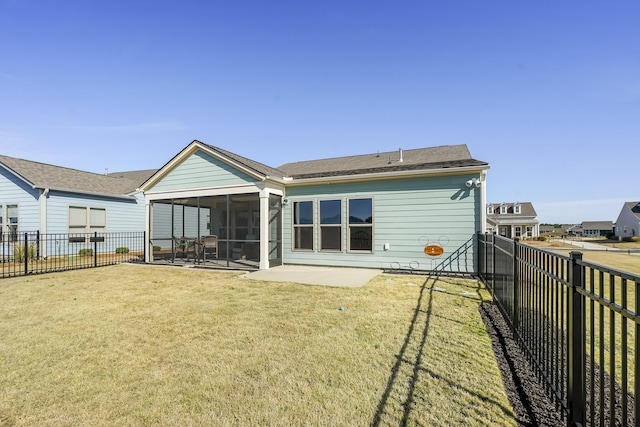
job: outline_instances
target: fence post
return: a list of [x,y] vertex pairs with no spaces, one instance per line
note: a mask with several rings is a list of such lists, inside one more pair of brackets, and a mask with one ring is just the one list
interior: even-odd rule
[[512,319],[512,328],[513,338],[516,339],[517,325],[518,325],[519,307],[518,307],[520,296],[519,298],[520,293],[519,268],[518,262],[519,254],[519,239],[515,237],[513,245],[513,263],[512,267],[513,279],[513,284]]
[[584,384],[585,376],[585,316],[584,297],[576,290],[583,287],[583,269],[580,263],[583,254],[579,252],[570,252],[570,259],[568,305],[567,346],[568,367],[567,386],[567,401],[569,413],[568,424],[572,426],[585,424],[585,407],[586,397]]
[[93,238],[94,244],[94,252],[93,250],[94,258],[94,267],[97,267],[97,262],[98,256],[97,251],[98,253],[98,241],[97,232],[94,232],[94,240]]
[[24,276],[28,275],[28,234],[26,231],[24,234]]
[[496,234],[494,233],[490,236],[492,236],[491,242],[492,256],[491,277],[492,289],[492,293],[495,293],[495,289],[496,265],[496,246],[495,248],[496,242]]

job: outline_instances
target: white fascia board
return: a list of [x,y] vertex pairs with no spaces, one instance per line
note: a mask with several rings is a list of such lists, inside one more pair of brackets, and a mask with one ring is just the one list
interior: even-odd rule
[[12,169],[1,163],[0,162],[0,167],[1,167],[20,180],[29,186],[33,189],[40,189],[44,190],[45,188],[44,187],[40,187],[35,184],[31,182],[21,175]]
[[201,150],[212,156],[253,177],[260,181],[264,181],[267,177],[256,172],[232,160],[213,151],[208,147],[198,142],[193,142],[173,158],[158,171],[154,175],[151,179],[144,183],[141,187],[142,191],[154,185],[168,173],[181,163],[188,157],[197,151]]
[[374,180],[407,178],[423,176],[443,176],[460,175],[472,173],[481,173],[489,168],[489,166],[470,166],[468,167],[446,168],[427,170],[398,171],[388,172],[363,174],[332,176],[312,178],[308,178],[285,180],[287,186],[304,185],[333,182],[367,181]]
[[145,192],[145,197],[147,201],[157,200],[176,199],[195,197],[217,196],[224,195],[244,194],[251,193],[256,193],[263,189],[265,185],[247,184],[240,185],[233,185],[223,187],[209,188],[211,187],[180,190],[172,190],[153,192]]
[[[55,192],[84,195],[100,197],[117,199],[130,200],[135,200],[135,196],[123,194],[124,195],[118,195],[95,192],[77,190],[51,187],[47,187],[48,190]],[[33,187],[36,188],[44,189],[44,187]]]

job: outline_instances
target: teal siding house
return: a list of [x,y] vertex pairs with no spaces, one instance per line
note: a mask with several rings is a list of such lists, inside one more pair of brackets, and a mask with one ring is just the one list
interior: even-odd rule
[[472,158],[466,145],[445,146],[288,163],[275,168],[198,141],[193,141],[140,186],[146,203],[146,228],[148,239],[147,262],[181,262],[232,268],[266,269],[282,264],[358,267],[392,270],[476,272],[474,234],[484,231],[486,220],[486,175],[489,164]]

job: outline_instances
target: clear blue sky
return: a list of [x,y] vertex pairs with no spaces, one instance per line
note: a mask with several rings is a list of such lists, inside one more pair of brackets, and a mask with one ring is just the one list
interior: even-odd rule
[[0,0],[0,154],[101,173],[161,167],[195,138],[272,166],[292,161],[453,144],[467,144],[474,158],[490,163],[487,189],[489,202],[533,201],[541,222],[615,221],[624,201],[640,200],[640,0],[378,1],[281,1],[277,0],[181,1],[92,1]]

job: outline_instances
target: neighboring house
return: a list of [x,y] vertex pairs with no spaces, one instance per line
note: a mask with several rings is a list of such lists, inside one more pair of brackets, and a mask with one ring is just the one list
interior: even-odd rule
[[147,249],[147,261],[163,261],[170,249],[172,261],[178,251],[197,244],[204,235],[217,236],[218,265],[266,269],[281,264],[302,264],[397,269],[431,270],[438,269],[461,272],[476,272],[473,235],[485,228],[485,177],[489,164],[472,158],[465,144],[290,163],[274,168],[199,141],[193,141],[142,185],[148,207],[147,231],[152,247]]
[[613,234],[613,221],[583,221],[581,224],[582,233],[580,234],[584,237],[592,237],[607,236]]
[[559,231],[561,230],[557,228],[553,225],[546,225],[542,224],[544,225],[539,225],[539,232],[541,235],[547,233],[554,233]]
[[583,233],[582,224],[577,224],[570,226],[567,230],[567,234],[570,236],[582,236]]
[[615,233],[616,236],[621,238],[626,237],[636,237],[640,236],[640,201],[636,202],[626,202],[623,206],[616,222]]
[[494,233],[509,238],[521,238],[538,237],[540,233],[539,228],[539,223],[536,218],[537,214],[531,202],[516,202],[514,203],[490,203],[486,205],[486,224],[487,232]]
[[[144,230],[145,212],[144,197],[137,187],[156,171],[155,170],[103,175],[0,155],[0,227],[4,238],[3,250],[9,250],[4,245],[16,241],[20,233],[37,231],[42,234],[58,234],[124,232],[140,232]],[[40,256],[46,256],[54,249],[43,246],[40,250]],[[81,235],[74,238],[78,246],[85,242]]]

